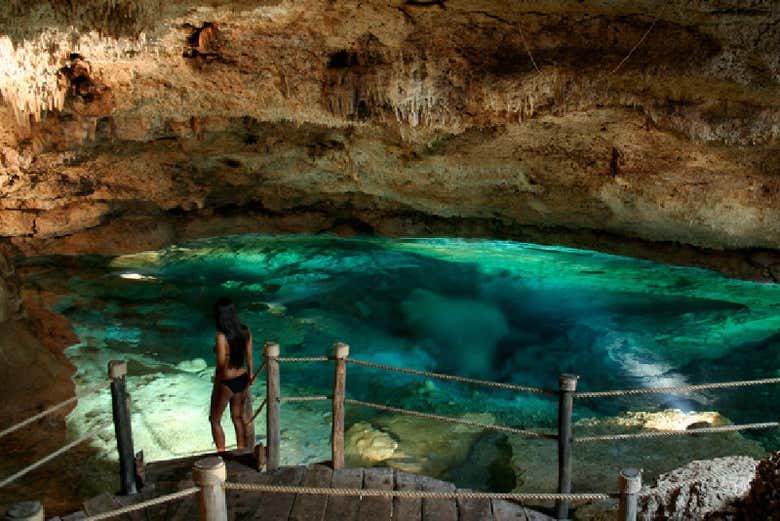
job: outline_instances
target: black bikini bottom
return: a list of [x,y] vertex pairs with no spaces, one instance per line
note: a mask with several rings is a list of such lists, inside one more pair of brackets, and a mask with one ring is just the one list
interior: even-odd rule
[[234,393],[239,393],[243,391],[247,386],[249,382],[248,376],[247,372],[240,375],[231,379],[222,380],[222,384],[226,386]]

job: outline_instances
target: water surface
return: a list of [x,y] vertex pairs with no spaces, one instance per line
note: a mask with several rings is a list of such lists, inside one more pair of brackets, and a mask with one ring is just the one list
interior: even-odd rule
[[[205,427],[190,448],[209,441],[206,420],[209,369],[199,372],[198,357],[213,367],[214,330],[210,308],[218,296],[232,297],[255,338],[255,358],[261,357],[263,340],[279,341],[283,356],[331,355],[334,341],[349,342],[353,358],[407,367],[554,389],[561,372],[579,374],[579,390],[668,386],[777,376],[780,363],[780,286],[734,280],[706,270],[676,267],[588,251],[500,241],[444,239],[343,239],[326,236],[274,236],[244,235],[195,241],[154,252],[125,256],[79,269],[50,265],[31,278],[31,282],[58,295],[56,308],[70,319],[82,343],[69,350],[85,385],[109,355],[131,358],[131,371],[149,384],[135,394],[153,403],[145,404],[151,442],[179,454],[167,431],[188,415]],[[556,400],[424,379],[349,366],[348,396],[446,415],[489,410],[499,423],[524,428],[554,428]],[[576,418],[617,416],[625,411],[657,411],[672,408],[688,411],[716,411],[735,423],[775,420],[778,385],[719,392],[576,401]],[[328,405],[301,405],[285,405],[292,415],[317,420],[291,420],[287,431],[296,449],[287,458],[328,459]],[[331,367],[297,365],[282,367],[282,394],[328,394],[332,379]],[[777,448],[773,431],[755,435],[768,449]],[[348,410],[347,424],[366,417],[366,411]],[[174,398],[188,393],[193,410]]]

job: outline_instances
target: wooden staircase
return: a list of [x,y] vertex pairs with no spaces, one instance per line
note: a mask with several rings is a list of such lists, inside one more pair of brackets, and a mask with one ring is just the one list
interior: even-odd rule
[[[229,521],[515,521],[553,521],[551,517],[510,501],[482,499],[429,499],[389,497],[368,497],[248,492],[229,490],[226,495]],[[388,468],[347,468],[334,471],[329,466],[321,464],[280,468],[271,472],[257,472],[250,454],[243,452],[223,454],[227,467],[228,482],[233,482],[330,488],[355,488],[391,490],[455,491],[456,487],[452,483]],[[116,496],[106,493],[84,502],[84,511],[55,519],[59,521],[73,521],[166,494],[193,487],[191,465],[202,456],[151,463],[147,466],[146,484],[140,493],[134,496]],[[192,496],[112,518],[121,521],[181,521],[198,519],[197,497]]]

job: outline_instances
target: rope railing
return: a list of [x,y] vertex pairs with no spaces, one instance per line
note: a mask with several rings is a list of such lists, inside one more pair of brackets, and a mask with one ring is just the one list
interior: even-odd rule
[[281,402],[300,402],[323,401],[328,401],[333,398],[330,396],[320,395],[322,396],[308,396],[286,397],[280,397],[279,400]]
[[105,380],[105,381],[94,387],[76,394],[74,396],[56,404],[35,415],[17,423],[7,428],[0,432],[0,438],[1,438],[34,422],[82,398],[98,392],[109,386],[111,382],[110,380]]
[[[338,343],[334,346],[335,356],[280,358],[278,343],[266,343],[264,353],[264,360],[253,376],[253,381],[265,369],[267,395],[247,424],[252,423],[263,409],[268,410],[266,468],[272,470],[279,467],[279,403],[331,401],[333,405],[333,469],[343,468],[344,405],[349,404],[403,415],[468,426],[478,429],[505,432],[530,438],[558,440],[559,459],[569,478],[571,474],[571,443],[579,443],[721,433],[780,427],[780,421],[677,430],[650,431],[574,437],[571,427],[572,399],[672,393],[776,384],[780,382],[780,377],[762,379],[651,388],[576,392],[577,375],[564,374],[560,376],[559,389],[555,390],[490,381],[394,366],[349,358],[349,345]],[[541,432],[422,412],[370,402],[345,398],[346,363],[383,370],[500,389],[559,396],[558,433]],[[225,483],[223,489],[265,492],[354,496],[380,496],[441,499],[491,499],[555,501],[558,519],[566,519],[569,502],[602,500],[616,497],[616,494],[572,494],[569,480],[559,477],[558,493],[500,493],[467,491],[385,490],[300,487],[278,485],[261,485],[250,483]],[[121,494],[135,494],[133,482],[132,442],[127,397],[124,387],[125,362],[112,361],[109,365],[110,379],[93,388],[80,393],[0,432],[1,438],[81,398],[100,391],[111,384],[117,442],[120,458]],[[334,394],[305,396],[281,396],[279,385],[279,363],[335,361]],[[85,518],[91,521],[97,521],[140,510],[198,493],[199,487],[188,489]],[[92,437],[113,424],[106,423],[1,481],[0,488],[5,486]],[[627,496],[621,485],[621,501]],[[625,480],[632,481],[637,476],[627,475]],[[638,490],[628,495],[638,496]],[[121,414],[117,417],[117,407]]]
[[751,386],[775,384],[780,383],[780,378],[768,378],[764,379],[724,382],[718,382],[703,384],[697,384],[681,386],[660,387],[652,388],[640,388],[621,390],[598,391],[592,392],[578,392],[574,394],[574,398],[587,398],[655,394],[662,394],[682,392],[687,392],[714,389],[724,389]]
[[580,437],[572,439],[575,442],[586,442],[612,440],[619,440],[649,438],[655,438],[713,433],[734,432],[745,430],[749,430],[764,429],[780,427],[780,422],[765,422],[759,423],[697,428],[682,430],[666,430],[634,433],[603,435]]
[[79,518],[83,521],[98,521],[115,517],[121,515],[143,510],[151,507],[185,498],[200,492],[200,487],[192,487],[177,492],[160,496],[144,501],[87,517]]
[[552,439],[557,439],[558,435],[543,433],[501,426],[457,418],[437,415],[404,409],[368,402],[351,399],[345,399],[345,403],[355,405],[417,417],[441,421],[446,423],[461,424],[483,429],[496,431],[507,432],[533,438]]
[[277,358],[276,361],[280,363],[285,363],[308,362],[327,362],[333,359],[329,357],[285,357],[283,358]]
[[264,360],[263,362],[256,372],[252,375],[251,380],[253,383],[267,365],[267,361]]
[[260,405],[256,410],[251,418],[245,421],[245,425],[248,425],[253,422],[267,404],[267,399],[264,399]]
[[16,480],[76,446],[94,437],[104,430],[113,425],[113,422],[107,422],[90,432],[56,450],[30,465],[0,481],[0,488],[4,487],[12,483]]
[[564,500],[571,501],[589,501],[606,500],[620,496],[616,494],[592,493],[561,494],[553,493],[497,493],[462,490],[450,491],[360,489],[293,486],[234,482],[225,482],[224,489],[248,492],[301,494],[310,495],[343,496],[372,497],[390,497],[422,499],[485,499],[527,501],[531,500],[546,501]]
[[365,361],[347,357],[346,361],[353,364],[396,372],[411,374],[446,380],[511,390],[542,394],[549,394],[553,395],[558,394],[557,390],[547,389],[496,382],[465,377],[411,369]]

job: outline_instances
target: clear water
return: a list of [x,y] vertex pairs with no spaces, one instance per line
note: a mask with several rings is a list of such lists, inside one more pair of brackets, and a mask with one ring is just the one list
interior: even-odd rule
[[[283,356],[330,355],[334,341],[349,342],[353,358],[546,388],[556,388],[560,372],[579,374],[579,390],[649,387],[778,376],[780,358],[780,285],[753,283],[729,279],[709,271],[671,266],[588,251],[499,241],[444,239],[343,239],[326,236],[270,236],[244,235],[196,241],[154,252],[116,258],[110,262],[72,268],[49,266],[30,279],[34,284],[59,295],[56,308],[70,319],[84,346],[145,357],[169,365],[200,357],[213,366],[212,304],[218,296],[227,295],[237,303],[242,319],[253,331],[257,359],[264,339],[279,341]],[[348,395],[355,398],[445,414],[490,410],[498,423],[527,428],[554,428],[556,402],[460,384],[427,383],[422,379],[349,366]],[[617,416],[625,411],[658,411],[672,407],[687,411],[717,411],[736,423],[775,420],[780,385],[731,391],[576,401],[576,418]],[[282,367],[282,394],[321,394],[330,392],[331,368],[303,365]],[[753,435],[769,449],[777,448],[774,430]],[[348,423],[367,416],[367,412],[349,410]],[[308,435],[328,440],[329,430]]]

